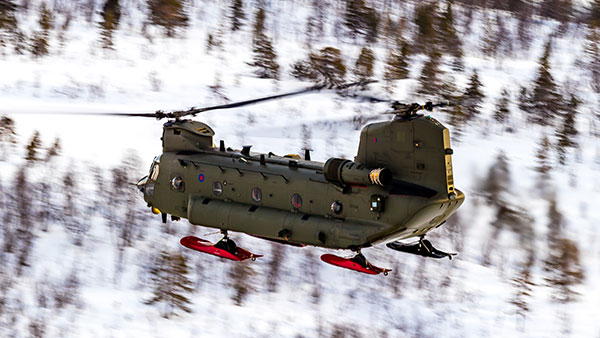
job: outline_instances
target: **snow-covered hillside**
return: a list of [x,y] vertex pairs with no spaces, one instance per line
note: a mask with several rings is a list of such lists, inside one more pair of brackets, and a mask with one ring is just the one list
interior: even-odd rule
[[[378,39],[367,43],[368,35],[349,36],[344,20],[345,1],[242,1],[245,17],[239,30],[231,31],[232,1],[191,0],[186,2],[187,27],[178,29],[177,37],[166,37],[160,27],[146,24],[149,9],[145,1],[120,0],[121,20],[112,37],[113,49],[102,48],[100,30],[102,3],[53,1],[54,22],[49,34],[49,55],[33,57],[28,50],[18,54],[9,40],[0,50],[0,113],[16,122],[17,144],[10,146],[3,138],[0,159],[0,337],[93,337],[158,337],[231,335],[249,337],[483,337],[600,337],[600,290],[596,286],[600,276],[600,207],[600,109],[589,45],[592,30],[583,20],[585,9],[596,1],[578,1],[571,22],[565,24],[531,12],[526,19],[508,10],[468,7],[463,0],[453,3],[454,25],[462,44],[462,67],[454,67],[454,56],[442,48],[439,39],[420,45],[416,15],[423,1],[366,1],[379,15]],[[374,264],[394,269],[388,277],[363,275],[324,264],[318,258],[328,250],[282,246],[240,234],[233,235],[237,242],[266,257],[243,265],[189,251],[179,246],[179,238],[192,234],[215,241],[221,236],[212,229],[191,226],[185,221],[164,225],[149,211],[137,190],[125,186],[146,174],[153,157],[161,153],[162,120],[85,115],[100,112],[153,112],[202,107],[293,91],[314,85],[291,75],[293,64],[326,47],[337,47],[348,70],[344,81],[355,81],[355,61],[366,45],[374,54],[374,79],[381,80],[360,94],[413,102],[463,97],[476,70],[484,96],[479,115],[463,121],[451,108],[430,113],[451,129],[455,182],[468,198],[455,216],[429,237],[437,247],[460,253],[453,261],[426,259],[396,252],[381,246],[362,251]],[[256,152],[299,153],[308,145],[315,160],[324,161],[331,157],[354,158],[363,121],[386,120],[387,103],[371,103],[325,91],[233,110],[216,110],[195,117],[214,128],[216,137],[235,149],[250,143]],[[565,102],[574,94],[581,103],[576,107],[574,146],[567,147],[565,164],[560,165],[557,150],[568,107],[545,126],[532,123],[520,100],[521,87],[532,90],[548,40],[551,46],[549,69]],[[191,312],[178,310],[166,319],[166,304],[146,304],[152,297],[158,267],[167,265],[160,251],[185,257],[191,291],[186,293]],[[258,7],[266,12],[265,32],[273,46],[279,67],[279,79],[258,78],[253,67],[253,25]],[[411,46],[407,79],[384,81],[389,51],[399,51],[404,41]],[[421,75],[432,57],[431,46],[440,47],[439,93],[420,93]],[[30,7],[14,12],[26,40],[39,31],[39,1],[22,1]],[[27,161],[27,147],[36,129],[41,135],[42,148],[36,156],[43,158],[57,136],[63,145],[60,154],[48,160]],[[494,114],[503,89],[509,91],[508,120],[500,124]],[[538,170],[540,152],[552,168],[544,179]],[[434,8],[440,18],[448,11],[444,1]],[[387,18],[394,23],[391,35],[384,35]],[[508,170],[503,170],[499,155],[504,153]],[[520,41],[523,19],[529,26]],[[312,33],[307,34],[307,21],[313,22]],[[208,46],[208,37],[222,43]],[[550,146],[539,146],[546,135]]]

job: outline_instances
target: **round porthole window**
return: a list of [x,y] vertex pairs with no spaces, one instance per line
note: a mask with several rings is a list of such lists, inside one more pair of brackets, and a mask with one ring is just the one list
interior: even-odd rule
[[292,206],[296,209],[299,209],[302,205],[302,198],[299,194],[295,193],[296,194],[293,194],[291,198],[291,202]]
[[173,190],[179,191],[183,191],[184,189],[184,182],[182,178],[178,176],[177,176],[171,179],[171,186]]
[[331,205],[331,210],[336,214],[340,214],[343,210],[343,206],[341,202],[336,200]]
[[223,184],[220,182],[219,181],[215,181],[212,186],[212,191],[215,196],[220,196],[223,192]]
[[262,200],[262,192],[260,188],[256,187],[254,188],[253,188],[251,192],[251,196],[253,201],[258,203],[259,202]]

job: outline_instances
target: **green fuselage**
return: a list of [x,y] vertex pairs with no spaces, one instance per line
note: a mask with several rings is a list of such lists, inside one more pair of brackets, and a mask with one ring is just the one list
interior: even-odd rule
[[[409,177],[393,172],[393,181],[383,186],[375,184],[356,184],[327,180],[324,174],[325,163],[263,154],[249,153],[203,145],[193,149],[176,150],[165,144],[163,153],[155,162],[145,184],[144,197],[148,204],[162,213],[189,220],[192,224],[245,233],[256,236],[299,244],[341,249],[356,249],[389,241],[423,235],[443,223],[464,201],[464,193],[454,189],[450,163],[440,165],[439,173],[442,189],[433,184],[428,187],[409,181]],[[172,129],[175,135],[191,139],[194,130],[206,133],[213,132],[206,125],[191,121],[176,122],[165,128],[163,139],[168,141]],[[440,153],[430,153],[441,158],[436,160],[449,162],[448,141],[437,139],[429,145],[441,148]],[[428,168],[437,166],[437,162],[418,165]],[[361,145],[370,137],[365,130]],[[422,148],[428,146],[427,142],[417,145]],[[192,133],[185,137],[186,129]],[[370,168],[382,166],[370,164]],[[374,208],[374,202],[380,203]]]

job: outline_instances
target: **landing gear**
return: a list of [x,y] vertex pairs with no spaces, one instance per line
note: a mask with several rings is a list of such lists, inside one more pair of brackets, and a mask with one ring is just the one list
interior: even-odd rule
[[258,258],[264,256],[262,255],[254,254],[242,248],[237,246],[233,240],[229,239],[226,232],[224,232],[224,238],[214,244],[209,241],[193,236],[188,236],[181,239],[180,242],[185,247],[201,252],[236,261],[242,261],[248,259],[254,261]]
[[215,248],[221,249],[226,251],[234,255],[236,254],[238,248],[237,247],[236,243],[227,236],[227,232],[224,232],[224,237],[215,244],[214,245]]
[[321,256],[321,260],[327,263],[344,268],[368,274],[376,275],[382,273],[386,277],[391,269],[381,268],[373,265],[367,261],[366,257],[357,249],[357,255],[351,258],[345,258],[329,254],[325,254]]
[[437,258],[437,259],[447,257],[451,260],[453,256],[458,254],[454,253],[449,253],[436,249],[431,243],[423,237],[421,237],[418,243],[412,244],[406,244],[398,242],[394,242],[386,244],[386,246],[394,250],[419,255],[424,257]]

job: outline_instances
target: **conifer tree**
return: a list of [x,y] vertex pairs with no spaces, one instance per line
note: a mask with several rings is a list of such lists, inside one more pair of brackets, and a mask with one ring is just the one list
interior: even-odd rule
[[52,28],[54,18],[51,11],[47,7],[45,2],[42,2],[40,9],[40,17],[38,23],[41,29],[40,31],[35,32],[33,38],[31,46],[31,51],[34,56],[39,57],[43,56],[48,54],[49,40],[50,29]]
[[553,246],[557,245],[560,239],[563,235],[564,222],[564,215],[560,211],[557,206],[556,198],[553,195],[549,200],[547,218],[548,218],[547,229],[547,234],[546,239],[549,245]]
[[344,14],[344,23],[348,30],[351,37],[356,38],[359,36],[364,36],[368,42],[375,42],[377,38],[377,32],[379,20],[377,13],[374,9],[367,6],[364,0],[348,0],[346,3],[346,8]]
[[549,193],[548,185],[550,180],[550,171],[552,170],[552,166],[551,161],[548,156],[548,153],[551,152],[551,146],[550,142],[547,137],[548,136],[543,135],[538,146],[536,153],[536,165],[535,170],[538,174],[538,178],[536,182],[536,188],[540,191],[544,193]]
[[150,23],[162,27],[166,36],[169,37],[174,37],[178,28],[187,27],[189,19],[184,9],[184,4],[183,0],[146,0],[149,8],[149,18]]
[[521,111],[525,113],[528,117],[529,119],[529,114],[532,109],[533,105],[531,101],[531,94],[525,86],[520,86],[519,91],[518,102],[518,106]]
[[567,107],[567,111],[564,116],[564,120],[562,126],[558,129],[557,134],[558,141],[557,144],[557,148],[559,163],[562,165],[564,165],[566,161],[566,154],[569,148],[573,148],[577,147],[577,142],[573,139],[577,136],[578,132],[575,125],[575,120],[577,112],[577,107],[579,104],[579,100],[572,94],[569,106]]
[[299,80],[304,81],[306,80],[317,81],[318,75],[316,71],[312,69],[310,62],[305,60],[299,60],[291,64],[291,68],[290,75]]
[[416,8],[414,18],[417,29],[416,43],[421,46],[425,47],[429,45],[435,41],[436,33],[434,25],[435,20],[437,15],[436,6],[434,3],[426,3]]
[[276,54],[269,39],[265,35],[263,38],[256,40],[253,49],[253,62],[249,64],[255,68],[255,73],[259,78],[279,79],[279,66],[276,60],[277,55]]
[[103,6],[102,12],[100,13],[102,20],[99,24],[101,29],[101,41],[102,47],[108,49],[112,49],[113,45],[113,33],[118,27],[120,19],[121,14],[121,10],[119,0],[107,0]]
[[187,297],[192,291],[192,282],[187,278],[188,268],[186,260],[184,256],[178,253],[172,253],[162,250],[154,262],[150,272],[150,285],[153,295],[149,300],[145,301],[147,305],[159,304],[161,315],[165,318],[169,318],[179,310],[187,312],[191,312],[189,306],[191,302]]
[[494,205],[498,205],[498,202],[502,199],[501,195],[509,191],[511,183],[510,179],[511,175],[509,167],[508,159],[504,153],[500,152],[497,156],[495,162],[490,167],[486,178],[482,185],[482,190],[490,204]]
[[255,18],[253,26],[253,39],[255,40],[260,38],[260,37],[265,35],[265,26],[266,14],[263,8],[262,7],[257,10],[257,11],[255,15]]
[[510,95],[507,89],[505,87],[501,93],[496,105],[496,109],[494,113],[494,119],[500,124],[505,124],[509,118],[510,114],[509,106],[510,100]]
[[243,25],[243,20],[245,19],[245,15],[243,7],[244,7],[243,0],[232,0],[231,5],[230,3],[231,15],[230,17],[231,21],[231,30],[235,32],[236,31],[240,30]]
[[439,67],[441,60],[441,55],[436,49],[432,49],[429,53],[429,58],[424,64],[419,78],[419,82],[418,93],[429,95],[436,95],[439,91],[439,87],[440,79],[442,75]]
[[307,19],[306,28],[307,44],[310,49],[313,41],[317,41],[323,36],[324,30],[325,19],[326,15],[325,8],[326,4],[320,0],[312,0],[311,9],[312,7],[311,15],[309,15]]
[[442,51],[453,56],[453,68],[456,70],[462,70],[463,66],[462,57],[463,57],[462,42],[458,36],[455,26],[451,0],[446,4],[446,8],[439,18],[439,22],[437,31],[436,42],[443,48]]
[[408,43],[403,43],[402,47],[399,54],[394,51],[395,50],[390,50],[386,60],[385,68],[383,77],[386,83],[386,86],[391,87],[392,81],[402,79],[408,78],[409,71],[408,68]]
[[466,119],[470,120],[478,116],[480,112],[481,105],[485,96],[481,91],[482,82],[481,84],[478,74],[475,69],[469,80],[468,86],[462,96],[462,104]]
[[583,268],[580,263],[580,252],[576,242],[565,238],[561,238],[555,243],[550,245],[550,252],[544,263],[547,275],[545,279],[548,284],[555,289],[552,299],[560,303],[567,303],[575,300],[577,293],[573,288],[577,285],[582,283],[585,276]]
[[600,27],[600,0],[592,0],[590,4],[590,8],[588,14],[588,23],[593,27]]
[[0,116],[0,160],[4,160],[7,157],[9,149],[13,147],[17,143],[16,136],[15,125],[13,120],[7,116],[3,115],[4,116]]
[[346,68],[342,59],[340,50],[332,47],[325,47],[318,52],[320,53],[309,53],[309,62],[311,70],[316,74],[316,81],[332,87],[342,84],[344,81],[346,73]]
[[[585,50],[588,61],[587,63],[587,67],[589,79],[592,88],[596,93],[600,93],[600,37],[598,33],[598,29],[590,29],[590,33],[586,37],[586,43]],[[599,7],[600,5],[600,0],[599,1]]]
[[17,19],[15,15],[16,10],[17,6],[13,1],[9,0],[0,0],[0,47],[6,46],[8,42],[14,39],[15,35],[18,31],[18,26]]
[[36,130],[33,135],[26,149],[27,149],[27,153],[26,160],[32,162],[38,160],[37,154],[41,146],[41,144],[40,133]]
[[490,18],[490,15],[486,15],[483,30],[484,28],[484,35],[482,41],[482,51],[486,56],[494,58],[497,56],[504,41],[507,37],[502,35],[501,29],[503,26],[500,16],[496,15]]
[[517,37],[521,50],[528,50],[530,46],[532,40],[531,25],[531,17],[529,14],[530,10],[521,10],[518,15],[517,33]]
[[270,40],[265,33],[265,12],[263,8],[259,8],[256,15],[253,31],[253,62],[248,64],[255,68],[255,74],[261,78],[278,79],[279,77],[279,66],[276,61],[276,54],[273,48]]
[[534,260],[534,249],[533,245],[534,233],[532,225],[533,221],[531,217],[524,209],[510,205],[507,200],[501,195],[491,196],[495,199],[492,204],[496,207],[496,213],[495,218],[491,224],[493,231],[488,246],[484,255],[484,261],[489,265],[491,253],[502,230],[509,230],[518,236],[519,246],[524,252],[526,260],[530,262]]
[[[449,122],[452,127],[454,127],[454,134],[453,136],[457,143],[459,141],[462,135],[465,127],[466,116],[464,112],[463,108],[459,103],[449,110],[450,118]],[[460,101],[460,97],[459,97],[452,101],[456,102]]]
[[354,75],[357,80],[361,81],[369,79],[373,76],[373,68],[375,60],[375,57],[371,49],[367,47],[363,47],[360,54],[357,59],[355,63],[355,67],[353,71]]
[[499,0],[501,1],[496,1],[496,3],[505,3],[505,8],[502,8],[516,14],[520,13],[522,11],[526,8],[527,5],[526,0],[511,0],[505,1]]
[[383,21],[383,26],[381,30],[381,34],[385,37],[385,44],[387,45],[389,41],[397,42],[400,37],[402,36],[401,31],[399,27],[400,26],[396,21],[392,19],[389,12],[385,13]]
[[510,56],[513,52],[514,47],[513,44],[514,39],[512,35],[511,30],[507,29],[504,21],[501,16],[498,16],[496,20],[498,26],[497,31],[497,37],[496,41],[499,43],[498,50],[501,56]]
[[539,15],[550,18],[558,21],[562,23],[569,21],[571,16],[572,10],[572,0],[544,0],[540,3],[539,10]]
[[543,54],[539,62],[540,65],[538,69],[537,76],[534,82],[534,86],[532,94],[529,100],[529,105],[527,113],[529,113],[528,120],[531,122],[542,125],[550,125],[558,114],[562,106],[562,98],[558,91],[558,89],[550,72],[550,66],[549,59],[551,51],[551,41],[548,41],[545,46]]
[[51,147],[48,148],[46,156],[46,161],[50,160],[54,157],[60,154],[60,153],[62,149],[61,143],[61,139],[58,137],[56,137]]

